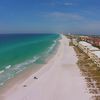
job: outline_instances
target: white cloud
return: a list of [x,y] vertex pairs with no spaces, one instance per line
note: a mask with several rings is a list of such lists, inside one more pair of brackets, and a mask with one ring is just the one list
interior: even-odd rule
[[77,30],[78,31],[88,33],[92,34],[90,33],[96,33],[100,32],[100,21],[92,21],[94,20],[90,21],[89,22],[86,18],[80,23],[75,25],[78,27]]
[[70,3],[67,2],[63,4],[66,6],[72,6],[74,4]]
[[60,19],[61,21],[61,19],[66,20],[80,20],[85,19],[83,17],[77,14],[73,13],[69,13],[57,12],[53,12],[46,15],[49,17],[51,17],[56,19]]
[[91,21],[93,22],[88,22],[86,26],[87,26],[88,29],[95,30],[100,30],[100,21]]
[[76,13],[59,12],[48,12],[50,13],[44,12],[42,15],[49,24],[51,26],[55,28],[56,26],[57,30],[74,31],[72,32],[76,31],[74,32],[85,32],[89,33],[89,32],[91,33],[100,32],[100,20],[93,20],[89,19],[86,17]]
[[49,2],[48,4],[52,6],[70,6],[75,5],[73,3],[69,2]]

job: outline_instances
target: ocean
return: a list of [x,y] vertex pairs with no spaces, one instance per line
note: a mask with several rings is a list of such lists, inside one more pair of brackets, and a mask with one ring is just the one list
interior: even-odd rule
[[[0,84],[1,86],[8,80],[12,78],[22,71],[29,67],[29,65],[34,64],[34,63],[37,64],[43,64],[45,63],[45,59],[51,55],[57,46],[59,41],[58,41],[60,37],[60,35],[58,34],[0,34]],[[35,67],[34,65],[33,67]]]

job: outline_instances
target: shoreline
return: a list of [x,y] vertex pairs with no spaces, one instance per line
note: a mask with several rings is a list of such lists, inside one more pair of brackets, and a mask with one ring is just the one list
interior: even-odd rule
[[[10,90],[8,89],[11,89],[17,86],[16,85],[16,84],[19,85],[23,83],[26,79],[37,72],[51,60],[56,54],[57,49],[59,48],[59,44],[58,43],[56,47],[55,47],[53,52],[51,53],[53,54],[49,54],[49,56],[45,59],[45,63],[43,64],[33,64],[28,67],[30,68],[27,68],[19,73],[14,77],[6,81],[4,85],[0,86],[0,100],[4,100],[2,99],[1,99],[3,94],[8,91]],[[60,39],[59,40],[60,42]],[[33,67],[34,66],[36,67]]]
[[[35,73],[31,75],[25,80],[19,84],[15,85],[15,87],[13,87],[4,93],[2,95],[2,99],[0,100],[68,100],[66,99],[71,100],[89,100],[90,97],[86,90],[87,88],[85,82],[85,81],[81,75],[79,70],[77,64],[76,65],[78,58],[77,60],[76,54],[73,48],[69,46],[69,40],[63,35],[62,34],[62,38],[60,41],[60,45],[55,55],[41,68]],[[37,80],[33,78],[36,76],[38,78]],[[76,91],[77,89],[77,93]]]
[[38,64],[34,65],[38,67],[37,68],[33,68],[32,66],[29,68],[27,68],[18,74],[14,77],[8,80],[4,85],[0,87],[0,98],[1,96],[1,95],[7,91],[9,91],[9,89],[13,88],[13,87],[17,85],[15,84],[21,84],[23,82],[30,76],[43,67],[44,64],[36,65]]
[[[30,66],[33,64],[34,67],[34,63],[37,64],[45,64],[48,58],[49,55],[50,57],[50,53],[51,55],[53,50],[54,52],[54,46],[55,48],[57,44],[59,39],[59,35],[55,34],[51,35],[50,33],[50,35],[46,34],[48,35],[42,34],[40,35],[36,34],[35,36],[35,34],[17,35],[18,34],[14,35],[13,34],[11,35],[4,35],[4,38],[7,39],[8,44],[6,44],[4,43],[6,42],[2,42],[3,40],[2,38],[1,41],[3,44],[1,46],[0,55],[1,53],[0,60],[1,58],[0,63],[0,87],[2,87],[8,80],[13,78],[18,74],[22,72],[24,70],[29,66]],[[16,40],[13,39],[13,37],[16,37]],[[13,42],[14,41],[16,42]]]

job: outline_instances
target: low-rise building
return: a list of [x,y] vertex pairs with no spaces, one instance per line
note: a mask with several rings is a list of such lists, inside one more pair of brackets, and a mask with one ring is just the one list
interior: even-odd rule
[[100,66],[100,49],[91,45],[91,44],[84,41],[80,41],[78,45],[78,47],[90,57],[94,62],[95,63],[96,63],[99,68]]
[[72,39],[72,41],[73,45],[78,46],[78,44],[77,39]]
[[88,47],[92,45],[91,44],[84,41],[80,41],[78,45],[78,46],[81,50],[87,54],[88,52]]
[[93,51],[92,54],[93,52],[92,56],[94,57],[92,57],[93,61],[97,64],[98,67],[100,67],[100,51]]
[[93,56],[92,56],[94,51],[100,51],[100,49],[96,47],[91,46],[87,48],[89,49],[88,50],[87,53],[90,58],[93,58]]

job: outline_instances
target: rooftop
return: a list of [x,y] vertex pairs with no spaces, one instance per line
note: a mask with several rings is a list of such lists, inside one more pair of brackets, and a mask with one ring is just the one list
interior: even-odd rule
[[84,41],[80,41],[79,43],[85,46],[93,46],[91,44]]
[[99,51],[100,49],[91,45],[92,46],[88,46],[87,48],[92,51]]
[[95,51],[93,52],[99,59],[100,57],[100,51]]

